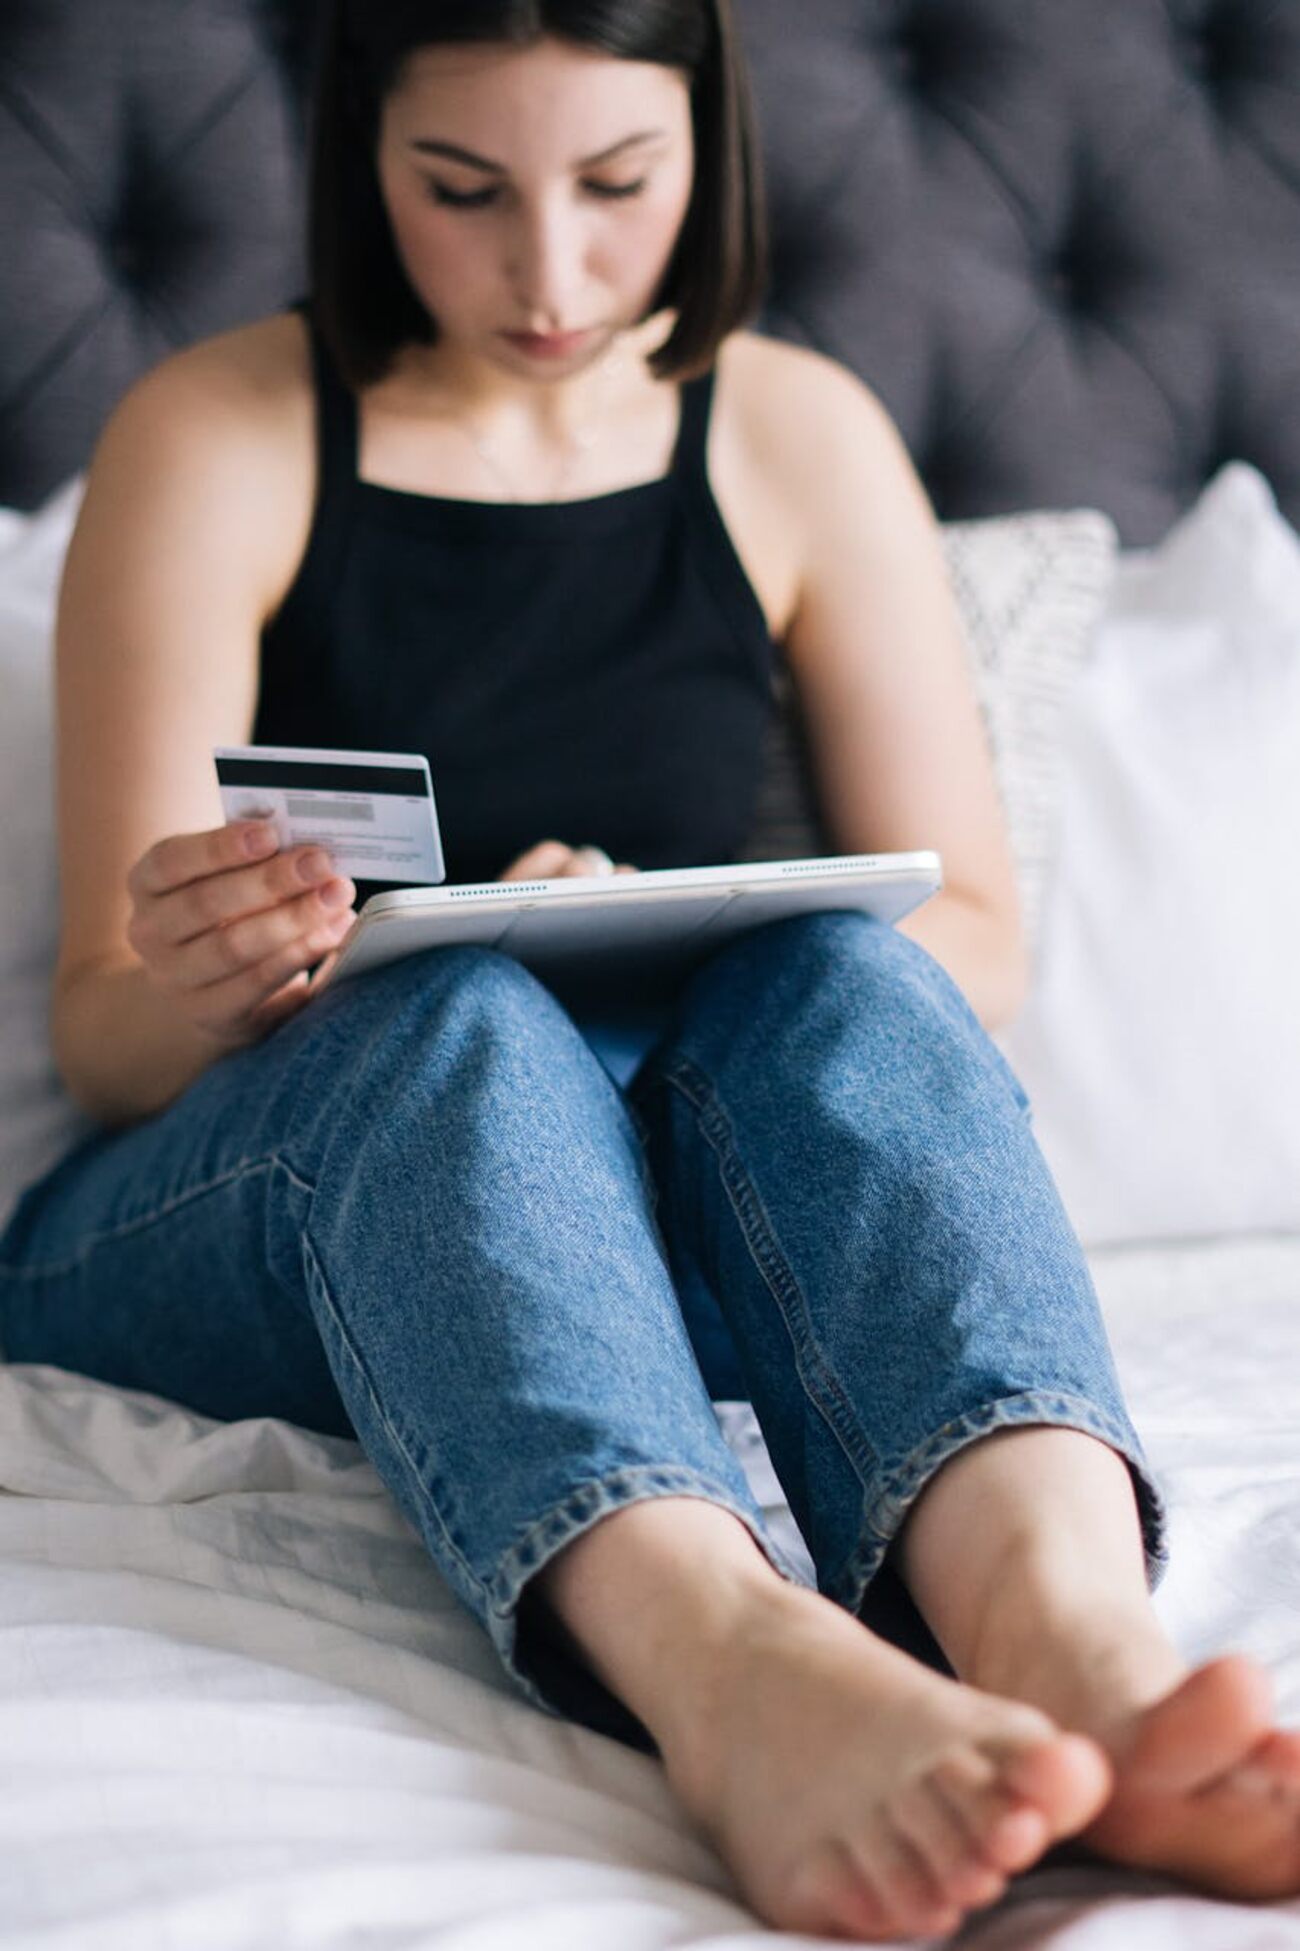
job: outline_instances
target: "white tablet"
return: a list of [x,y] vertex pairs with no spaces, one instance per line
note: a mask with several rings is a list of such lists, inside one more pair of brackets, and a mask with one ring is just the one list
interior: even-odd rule
[[598,876],[403,889],[370,897],[342,945],[337,963],[315,986],[344,980],[416,951],[445,945],[472,944],[492,947],[517,959],[543,978],[581,977],[630,971],[640,974],[681,974],[740,932],[786,916],[820,910],[857,909],[892,924],[922,903],[943,884],[939,853],[927,850]]

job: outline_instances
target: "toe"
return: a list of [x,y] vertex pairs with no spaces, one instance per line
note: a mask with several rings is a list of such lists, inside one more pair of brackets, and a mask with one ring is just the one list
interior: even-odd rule
[[1006,1877],[982,1857],[976,1838],[937,1780],[928,1775],[906,1787],[893,1806],[894,1823],[924,1859],[935,1888],[944,1900],[965,1908],[984,1906],[996,1901],[1006,1890]]
[[1293,1802],[1300,1808],[1300,1733],[1275,1729],[1252,1749],[1238,1772],[1243,1786],[1253,1786],[1276,1802]]
[[764,1919],[781,1931],[829,1936],[851,1935],[862,1942],[883,1942],[895,1934],[891,1913],[863,1866],[842,1842],[834,1842],[810,1854],[786,1877],[783,1889],[770,1904],[759,1906]]
[[1147,1784],[1186,1789],[1208,1783],[1238,1765],[1269,1732],[1272,1687],[1267,1673],[1244,1656],[1228,1655],[1200,1667],[1145,1715],[1123,1760],[1125,1771]]
[[892,1819],[892,1810],[871,1838],[869,1870],[883,1898],[904,1921],[946,1906],[943,1886],[933,1873],[924,1854],[911,1839]]
[[1185,1878],[1198,1888],[1240,1898],[1272,1900],[1300,1894],[1300,1736],[1269,1728],[1271,1685],[1266,1673],[1245,1657],[1227,1656],[1202,1666],[1145,1713],[1118,1762],[1118,1786],[1110,1804],[1088,1831],[1087,1842],[1104,1856]]
[[992,1760],[987,1753],[948,1757],[933,1776],[966,1827],[973,1855],[1006,1878],[1032,1867],[1053,1843],[1084,1829],[1111,1794],[1112,1772],[1103,1752],[1093,1741],[1071,1735],[1060,1735],[1026,1749],[1010,1749]]
[[967,1860],[1004,1879],[1034,1863],[1049,1841],[1045,1818],[1004,1787],[993,1765],[984,1756],[969,1751],[947,1758],[933,1772],[931,1779],[964,1830],[967,1844]]
[[1050,1740],[1007,1752],[998,1759],[1001,1785],[1043,1815],[1050,1842],[1081,1832],[1106,1804],[1114,1788],[1114,1770],[1101,1746],[1085,1736],[1063,1733]]
[[983,1843],[984,1853],[1009,1876],[1022,1872],[1033,1866],[1045,1852],[1052,1839],[1049,1826],[1041,1811],[1025,1803],[991,1814]]
[[899,1828],[884,1821],[870,1843],[870,1856],[865,1866],[874,1887],[887,1910],[892,1930],[899,1936],[936,1936],[949,1934],[960,1926],[962,1912],[934,1877],[922,1853]]

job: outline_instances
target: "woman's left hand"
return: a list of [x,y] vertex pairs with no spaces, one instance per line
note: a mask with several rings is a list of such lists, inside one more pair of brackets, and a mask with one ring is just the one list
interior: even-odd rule
[[499,878],[504,881],[637,873],[638,869],[626,863],[616,865],[602,849],[589,845],[574,848],[556,840],[546,840],[529,849],[506,868]]

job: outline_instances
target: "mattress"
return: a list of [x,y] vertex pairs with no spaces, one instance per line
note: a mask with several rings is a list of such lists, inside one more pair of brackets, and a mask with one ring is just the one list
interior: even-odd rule
[[[450,1595],[358,1446],[264,1419],[218,1425],[169,1403],[45,1367],[16,1365],[0,1369],[0,1937],[6,1951],[342,1951],[442,1946],[451,1951],[740,1951],[824,1941],[767,1932],[740,1903],[721,1863],[679,1811],[652,1759],[537,1712],[513,1695],[478,1627]],[[1191,1659],[1236,1646],[1273,1669],[1282,1721],[1300,1723],[1300,1238],[1248,1238],[1095,1253],[1091,1260],[1130,1405],[1173,1509],[1172,1565],[1156,1602],[1181,1648]],[[1163,1880],[1091,1866],[1034,1871],[961,1934],[967,1950],[1266,1951],[1300,1944],[1300,1903],[1258,1907],[1200,1899]],[[800,1548],[747,1407],[720,1404],[719,1415],[776,1527]]]

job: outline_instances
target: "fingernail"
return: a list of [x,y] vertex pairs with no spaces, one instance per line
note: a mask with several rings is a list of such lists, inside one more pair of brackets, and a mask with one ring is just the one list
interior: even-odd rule
[[248,855],[255,856],[267,853],[273,849],[276,837],[274,829],[264,823],[246,829],[244,836],[244,846]]
[[322,904],[329,908],[342,909],[350,906],[355,894],[355,885],[350,881],[332,880],[321,890],[320,897]]
[[332,863],[323,851],[316,849],[298,858],[298,871],[302,879],[309,883],[320,879],[332,871]]

